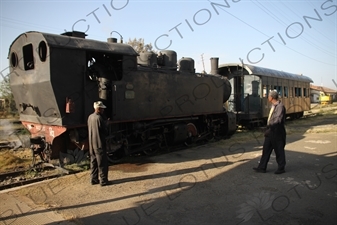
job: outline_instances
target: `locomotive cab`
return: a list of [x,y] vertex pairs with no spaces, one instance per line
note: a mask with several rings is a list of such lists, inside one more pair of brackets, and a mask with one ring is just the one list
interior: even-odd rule
[[[20,120],[30,132],[32,137],[44,137],[47,143],[59,148],[68,149],[63,139],[68,139],[66,132],[74,127],[86,127],[88,115],[93,112],[92,104],[99,99],[105,100],[105,104],[110,106],[106,113],[112,114],[111,99],[111,81],[122,80],[123,74],[136,68],[136,59],[138,55],[131,46],[117,43],[109,43],[85,39],[86,34],[79,32],[68,32],[62,35],[51,34],[36,32],[27,32],[16,38],[10,47],[9,53],[10,73],[10,84],[20,116]],[[58,157],[58,151],[53,151],[52,158]],[[80,148],[86,148],[86,144],[81,144]]]

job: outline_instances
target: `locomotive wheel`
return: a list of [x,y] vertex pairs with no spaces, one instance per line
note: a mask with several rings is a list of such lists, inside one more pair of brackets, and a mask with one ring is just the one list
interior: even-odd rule
[[153,147],[155,148],[150,148],[146,150],[143,150],[144,154],[149,155],[147,156],[151,156],[157,153],[159,149],[160,148],[157,148]]
[[[32,165],[33,167],[39,164],[40,163],[45,163],[49,162],[50,158],[49,150],[45,150],[38,152],[37,152],[32,149]],[[40,159],[40,162],[38,162],[37,157],[41,158]]]
[[194,143],[197,138],[196,138],[198,135],[198,131],[196,127],[193,123],[188,123],[187,126],[188,135],[188,139],[184,142],[185,146],[190,146]]
[[117,158],[113,156],[108,155],[107,159],[108,157],[108,162],[112,164],[115,164],[121,161],[122,157],[118,158]]
[[211,133],[207,135],[206,140],[209,141],[213,141],[215,137],[214,133]]
[[147,149],[143,150],[143,153],[146,155],[151,156],[156,154],[161,148],[161,143],[157,143],[153,145]]
[[[126,154],[128,143],[127,139],[118,139],[118,141],[115,141],[111,139],[107,140],[107,157],[109,162],[113,164],[120,162],[121,160]],[[118,143],[120,144],[117,144]]]
[[188,123],[187,125],[187,129],[190,137],[192,136],[195,137],[199,134],[198,133],[196,126],[192,123]]
[[[31,144],[30,148],[32,152],[32,165],[33,167],[39,164],[49,162],[51,158],[51,154],[52,152],[51,147],[52,146],[45,142],[45,138],[43,137],[37,136],[39,137],[30,138]],[[41,158],[40,159],[40,162],[38,162],[37,157]]]
[[124,149],[122,148],[117,149],[116,151],[112,152],[107,152],[107,157],[109,162],[113,164],[120,162],[122,158],[123,158],[125,154],[124,153]]
[[184,142],[185,146],[189,147],[193,144],[193,140],[192,137],[190,137]]
[[34,167],[37,163],[37,159],[36,161],[37,154],[35,154],[35,152],[33,148],[31,148],[32,154],[32,162],[31,166]]

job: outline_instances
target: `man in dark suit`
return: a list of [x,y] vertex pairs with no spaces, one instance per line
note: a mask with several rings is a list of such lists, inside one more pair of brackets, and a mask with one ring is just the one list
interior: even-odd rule
[[275,172],[275,174],[281,174],[285,172],[286,161],[284,148],[286,143],[286,132],[285,128],[286,110],[279,98],[278,92],[275,90],[269,92],[268,101],[273,105],[270,111],[267,124],[267,128],[265,132],[265,138],[263,146],[262,156],[258,167],[252,168],[257,172],[265,173],[267,168],[268,162],[273,149],[276,155],[276,160],[278,164],[278,168]]
[[94,185],[100,183],[102,187],[109,183],[108,178],[108,165],[106,147],[106,142],[107,130],[106,121],[103,116],[104,110],[107,107],[100,101],[94,102],[94,107],[95,111],[88,117],[88,126],[89,144],[91,172],[91,184]]

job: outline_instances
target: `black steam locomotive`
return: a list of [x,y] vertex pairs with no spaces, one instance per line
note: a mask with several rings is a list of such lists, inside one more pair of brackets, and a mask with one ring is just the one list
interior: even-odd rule
[[117,42],[115,38],[108,38],[107,42],[86,39],[84,33],[74,31],[59,35],[36,32],[29,32],[21,34],[10,46],[9,61],[11,66],[10,83],[22,123],[31,132],[31,142],[35,153],[40,155],[44,161],[59,157],[59,153],[71,148],[88,149],[87,128],[87,118],[93,111],[93,102],[100,100],[106,105],[105,115],[109,120],[109,135],[107,139],[110,155],[116,155],[117,150],[125,155],[140,152],[150,154],[159,149],[183,143],[188,144],[204,139],[233,134],[236,129],[236,115],[227,111],[224,105],[231,95],[231,86],[226,77],[217,74],[217,58],[211,61],[213,65],[211,74],[195,74],[194,61],[190,58],[181,58],[177,63],[177,54],[173,51],[166,50],[156,54],[152,52],[137,53],[131,46]]

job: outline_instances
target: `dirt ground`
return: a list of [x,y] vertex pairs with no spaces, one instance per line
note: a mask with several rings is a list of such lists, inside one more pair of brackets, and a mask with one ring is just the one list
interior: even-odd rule
[[[33,210],[26,214],[24,210],[11,209],[15,216],[0,214],[0,224],[20,224],[20,220],[27,216],[38,215],[46,211],[52,211],[62,216],[63,220],[52,224],[92,224],[143,225],[179,224],[183,225],[224,224],[274,224],[304,225],[334,224],[337,220],[337,115],[336,108],[325,112],[318,108],[306,114],[307,118],[294,121],[287,121],[287,135],[286,156],[287,160],[286,173],[279,175],[273,173],[277,168],[275,156],[271,157],[266,174],[255,173],[252,168],[256,166],[261,155],[263,136],[259,131],[239,131],[231,138],[179,151],[167,152],[151,157],[145,156],[126,158],[120,163],[109,167],[109,178],[113,183],[107,186],[91,185],[88,171],[62,177],[26,187],[10,190],[7,194],[27,203]],[[35,224],[45,224],[38,221],[34,221]]]

